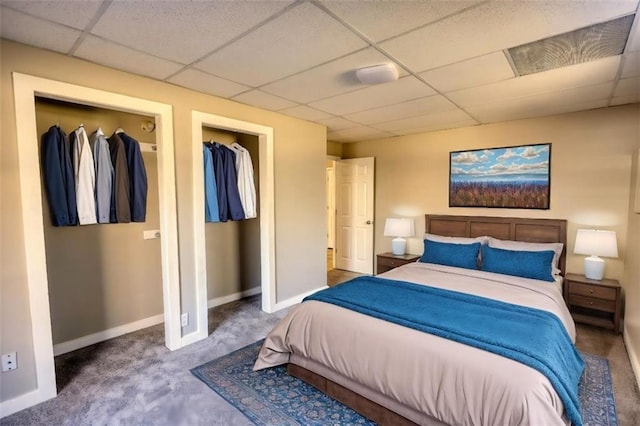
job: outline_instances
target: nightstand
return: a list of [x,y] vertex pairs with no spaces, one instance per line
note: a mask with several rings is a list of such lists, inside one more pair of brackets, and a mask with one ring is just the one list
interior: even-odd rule
[[621,286],[617,280],[610,279],[596,280],[589,279],[582,275],[569,273],[564,276],[564,298],[575,321],[611,329],[616,333],[619,333],[621,306]]
[[409,254],[399,255],[395,255],[389,252],[385,253],[377,254],[377,275],[408,263],[416,262],[420,257],[420,255]]

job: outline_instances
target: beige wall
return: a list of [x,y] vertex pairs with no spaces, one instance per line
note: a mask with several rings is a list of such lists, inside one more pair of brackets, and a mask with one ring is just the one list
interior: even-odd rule
[[[636,154],[634,155],[633,172],[631,182],[631,193],[629,206],[628,233],[625,261],[624,285],[625,289],[625,304],[624,335],[632,365],[634,369],[639,386],[640,384],[640,205],[635,206],[635,199],[640,188],[639,182],[640,178],[640,141],[638,141]],[[637,119],[640,124],[640,113]]]
[[327,155],[335,156],[338,157],[342,157],[343,149],[343,144],[336,142],[328,141],[327,144]]
[[[182,312],[195,312],[195,271],[192,211],[191,111],[195,110],[274,127],[275,199],[276,301],[282,301],[326,284],[325,257],[325,183],[326,127],[181,88],[176,86],[104,67],[63,55],[2,40],[0,48],[1,108],[2,126],[0,136],[1,185],[0,191],[2,239],[0,248],[1,252],[1,352],[17,351],[20,362],[17,370],[2,375],[0,399],[4,401],[26,393],[36,388],[26,272],[27,256],[24,252],[16,135],[11,72],[18,72],[170,104],[173,108]],[[221,262],[217,268],[229,267]]]
[[[342,150],[345,158],[374,156],[376,160],[376,208],[375,252],[390,251],[390,238],[383,236],[384,218],[391,216],[415,217],[416,236],[408,241],[408,252],[420,254],[422,250],[423,217],[424,213],[550,218],[561,218],[568,220],[568,249],[567,268],[569,272],[583,273],[583,256],[572,255],[576,230],[583,227],[594,227],[617,231],[620,258],[606,260],[605,276],[620,280],[626,293],[626,326],[636,354],[640,354],[640,301],[639,243],[640,216],[630,211],[632,171],[632,161],[635,157],[640,143],[640,104],[626,106],[435,132],[360,143],[345,144]],[[550,210],[489,209],[479,208],[448,208],[449,151],[539,143],[552,143]]]

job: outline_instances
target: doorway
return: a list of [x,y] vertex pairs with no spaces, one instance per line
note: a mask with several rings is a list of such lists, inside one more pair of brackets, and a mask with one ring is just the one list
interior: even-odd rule
[[274,143],[273,128],[217,115],[192,110],[192,194],[194,206],[193,211],[193,236],[195,244],[196,274],[195,278],[196,294],[196,329],[185,337],[189,343],[207,338],[208,332],[208,310],[205,220],[204,180],[203,161],[203,127],[256,136],[258,140],[258,151],[259,175],[258,179],[259,193],[258,203],[259,207],[260,245],[260,276],[262,300],[262,310],[269,313],[275,312],[278,308],[276,304],[275,271],[275,217],[274,194]]
[[173,146],[172,110],[170,105],[13,72],[13,81],[18,148],[23,227],[22,232],[25,244],[27,279],[36,382],[38,387],[14,405],[31,406],[57,395],[52,339],[51,318],[49,303],[47,268],[43,223],[42,194],[38,148],[35,101],[36,97],[52,99],[150,116],[155,120],[158,163],[158,183],[160,210],[161,258],[165,339],[165,345],[172,350],[180,348],[183,342],[180,335],[180,286],[178,270],[177,235],[177,224]]

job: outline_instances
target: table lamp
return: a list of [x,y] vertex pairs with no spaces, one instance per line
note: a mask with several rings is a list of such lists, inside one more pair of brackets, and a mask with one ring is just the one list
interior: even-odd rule
[[395,237],[392,241],[392,253],[397,256],[405,255],[406,241],[403,237],[410,237],[414,235],[414,223],[413,219],[407,218],[387,218],[385,223],[384,232],[384,236],[390,236]]
[[590,255],[584,259],[584,269],[586,278],[597,280],[602,280],[604,275],[605,261],[598,256],[617,258],[618,256],[616,233],[617,232],[591,229],[578,229],[575,242],[574,253],[579,254]]

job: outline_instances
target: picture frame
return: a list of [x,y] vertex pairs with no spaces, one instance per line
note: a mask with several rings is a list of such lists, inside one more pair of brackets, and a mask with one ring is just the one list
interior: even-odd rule
[[550,181],[551,143],[534,144],[458,151],[451,151],[449,157],[449,207],[472,207],[533,209],[548,210],[550,206]]

